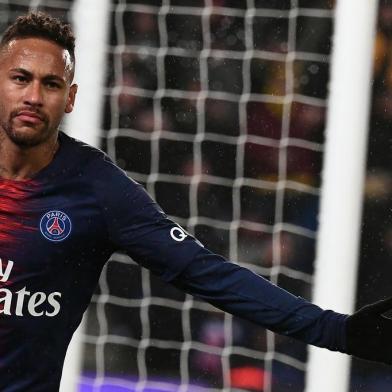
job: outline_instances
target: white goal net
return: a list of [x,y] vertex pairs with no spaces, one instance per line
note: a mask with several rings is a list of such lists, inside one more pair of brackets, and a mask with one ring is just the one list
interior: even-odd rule
[[[111,157],[136,180],[142,183],[168,214],[211,249],[249,268],[298,295],[309,297],[312,275],[322,152],[326,92],[333,13],[328,1],[183,1],[117,1],[112,4],[110,37],[107,49],[109,62],[104,120],[105,147]],[[84,391],[112,390],[201,391],[243,390],[260,391],[303,391],[306,353],[304,345],[287,338],[283,338],[223,313],[160,282],[124,255],[115,255],[105,269],[89,312],[85,340]]]
[[[248,268],[297,295],[309,298],[311,292],[323,146],[330,49],[333,20],[332,0],[216,0],[194,1],[188,0],[136,1],[112,0],[110,15],[110,35],[107,41],[107,73],[102,121],[102,146],[116,163],[137,181],[143,184],[168,215],[197,237],[208,248]],[[224,313],[161,282],[125,255],[116,253],[106,265],[86,318],[86,328],[83,338],[83,365],[79,390],[83,392],[112,391],[230,391],[299,392],[304,390],[307,352],[304,345],[289,338],[278,336],[252,324]],[[0,22],[3,28],[15,16],[31,7],[38,7],[68,19],[73,1],[2,1],[0,5]]]

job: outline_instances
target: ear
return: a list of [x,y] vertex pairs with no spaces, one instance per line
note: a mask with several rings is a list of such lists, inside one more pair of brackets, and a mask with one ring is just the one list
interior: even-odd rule
[[70,113],[73,111],[75,99],[78,88],[79,87],[75,84],[73,84],[72,86],[71,84],[69,91],[65,108],[65,113]]

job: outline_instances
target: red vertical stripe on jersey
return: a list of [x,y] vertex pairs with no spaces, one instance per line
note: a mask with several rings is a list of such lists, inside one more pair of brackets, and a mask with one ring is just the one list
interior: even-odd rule
[[34,229],[28,225],[29,197],[35,185],[32,181],[21,181],[1,180],[0,178],[0,246],[9,247],[14,247],[25,231],[30,231]]

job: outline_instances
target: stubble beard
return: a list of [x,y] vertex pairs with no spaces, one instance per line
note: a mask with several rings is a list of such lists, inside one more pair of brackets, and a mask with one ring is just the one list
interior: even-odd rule
[[54,131],[49,125],[48,117],[44,117],[39,130],[34,128],[34,132],[25,132],[21,130],[16,129],[14,122],[19,111],[12,111],[7,120],[8,121],[2,121],[0,125],[9,139],[16,145],[21,148],[29,148],[34,147],[43,143],[50,139]]

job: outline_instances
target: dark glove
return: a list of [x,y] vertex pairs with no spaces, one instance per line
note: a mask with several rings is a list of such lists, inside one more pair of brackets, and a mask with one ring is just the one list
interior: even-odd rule
[[347,353],[359,358],[380,362],[392,365],[392,318],[387,317],[386,312],[392,310],[392,297],[363,307],[352,315],[348,317],[346,327],[347,349]]

